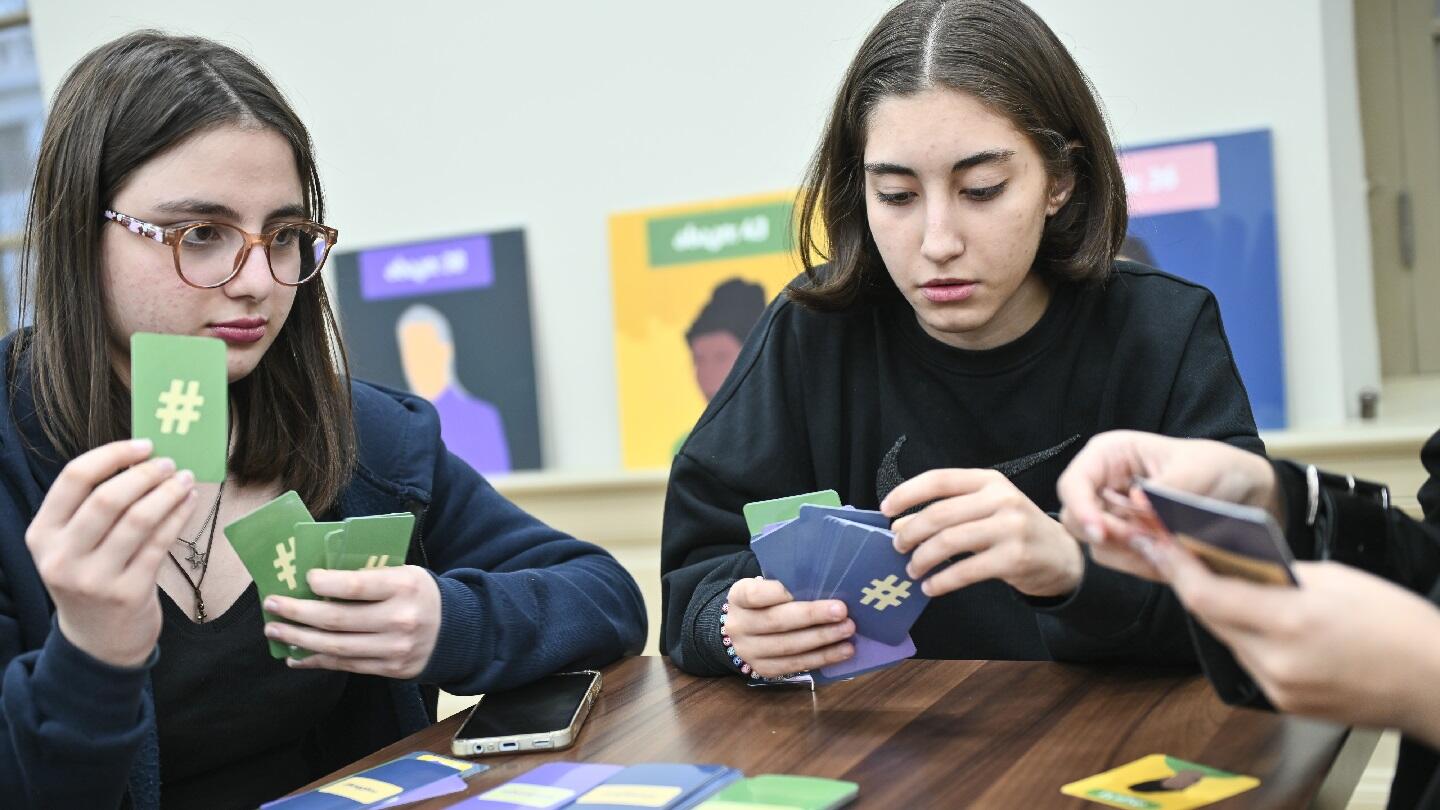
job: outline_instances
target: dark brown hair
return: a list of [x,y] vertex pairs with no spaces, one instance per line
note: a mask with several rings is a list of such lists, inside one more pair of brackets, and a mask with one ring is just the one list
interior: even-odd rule
[[[273,129],[291,144],[303,187],[306,217],[323,222],[323,198],[308,131],[262,68],[235,50],[210,40],[139,30],[94,49],[73,66],[55,96],[42,141],[29,206],[21,268],[22,323],[27,308],[33,307],[34,331],[21,331],[15,342],[12,368],[29,367],[39,425],[65,459],[130,434],[129,392],[111,364],[112,326],[106,311],[101,255],[102,212],[137,169],[165,150],[202,131],[225,124]],[[236,434],[228,469],[242,485],[278,480],[296,490],[317,515],[332,506],[352,473],[357,452],[346,359],[323,281],[317,279],[299,287],[287,321],[253,373],[229,386]]]
[[[1105,121],[1090,83],[1050,28],[1020,0],[906,0],[889,11],[864,41],[846,73],[797,202],[800,208],[798,237],[806,278],[788,288],[791,299],[820,310],[844,309],[863,296],[891,285],[867,223],[863,161],[868,116],[885,96],[914,94],[936,86],[968,93],[1010,119],[1036,146],[1052,179],[1074,172],[1075,186],[1069,201],[1046,222],[1033,269],[1053,278],[1092,283],[1104,281],[1128,226],[1124,184]],[[830,264],[825,273],[818,272],[817,259]],[[823,225],[825,246],[821,244],[816,225]]]

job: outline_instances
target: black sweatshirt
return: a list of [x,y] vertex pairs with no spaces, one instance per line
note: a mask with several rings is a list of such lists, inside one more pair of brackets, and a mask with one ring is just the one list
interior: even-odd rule
[[[841,313],[818,313],[780,297],[753,330],[736,364],[673,463],[666,500],[662,541],[663,649],[682,670],[710,676],[734,671],[719,642],[719,609],[732,582],[760,573],[741,514],[744,503],[830,488],[855,507],[874,508],[897,482],[934,468],[997,468],[1044,511],[1055,513],[1057,476],[1092,435],[1124,427],[1183,437],[1209,437],[1263,452],[1213,295],[1200,286],[1134,263],[1120,262],[1104,288],[1057,284],[1046,312],[1028,334],[992,350],[967,351],[945,345],[924,333],[911,307],[891,285]],[[1066,599],[1029,599],[996,579],[932,600],[910,633],[922,658],[1155,662],[1193,664],[1194,654],[1183,612],[1169,590],[1099,566],[1087,559],[1080,588]]]
[[[1370,571],[1421,595],[1440,607],[1440,432],[1426,442],[1420,457],[1429,477],[1418,493],[1425,520],[1416,521],[1397,508],[1384,509],[1370,498],[1349,497],[1329,490],[1325,494],[1325,506],[1335,524],[1331,558]],[[1402,741],[1388,806],[1392,810],[1440,808],[1440,754],[1422,743],[1406,736]],[[1203,668],[1221,696],[1229,703],[1267,708],[1271,706],[1261,691],[1219,642],[1197,635]],[[1298,557],[1315,558],[1315,532],[1307,524],[1309,493],[1303,469],[1294,463],[1276,460],[1274,467],[1286,512],[1287,540]],[[1419,640],[1417,644],[1440,643],[1440,639]]]

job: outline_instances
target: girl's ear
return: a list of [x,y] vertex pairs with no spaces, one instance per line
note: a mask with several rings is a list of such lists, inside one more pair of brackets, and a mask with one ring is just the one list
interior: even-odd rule
[[[1073,192],[1076,180],[1074,169],[1069,167],[1064,174],[1051,180],[1046,210],[1047,217],[1055,215],[1068,201]],[[1080,148],[1080,143],[1072,141],[1066,145],[1066,151],[1071,155]],[[1073,166],[1073,162],[1069,165]]]

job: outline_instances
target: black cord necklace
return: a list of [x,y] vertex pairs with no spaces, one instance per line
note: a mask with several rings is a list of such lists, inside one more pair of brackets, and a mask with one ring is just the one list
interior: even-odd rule
[[[195,619],[197,623],[204,623],[207,619],[206,611],[201,589],[208,567],[211,552],[225,485],[223,479],[217,493],[217,497],[207,518],[200,528],[194,540],[188,541],[182,538],[176,538],[191,548],[191,555],[187,559],[194,568],[198,557],[199,579],[192,579],[172,552],[167,551],[167,555],[190,587],[195,598]],[[208,525],[208,537],[204,553],[198,552],[198,542],[201,535],[206,533]]]

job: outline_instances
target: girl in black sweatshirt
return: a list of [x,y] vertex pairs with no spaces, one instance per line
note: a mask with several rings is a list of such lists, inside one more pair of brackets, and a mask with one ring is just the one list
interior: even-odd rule
[[1173,597],[1157,586],[1096,565],[1054,518],[1056,476],[1091,435],[1120,427],[1223,440],[1254,451],[1263,450],[1212,296],[1205,288],[1115,257],[1127,224],[1123,181],[1102,115],[1085,77],[1047,26],[1019,0],[916,0],[894,7],[867,38],[846,75],[801,196],[800,240],[807,271],[769,308],[673,464],[663,528],[664,651],[689,672],[718,675],[738,671],[719,630],[725,610],[727,639],[755,676],[817,668],[851,656],[853,627],[839,601],[795,602],[778,582],[761,580],[740,509],[748,502],[833,487],[847,504],[911,516],[896,522],[898,548],[914,552],[911,573],[934,598],[910,633],[922,658],[1194,661],[1184,617]]

